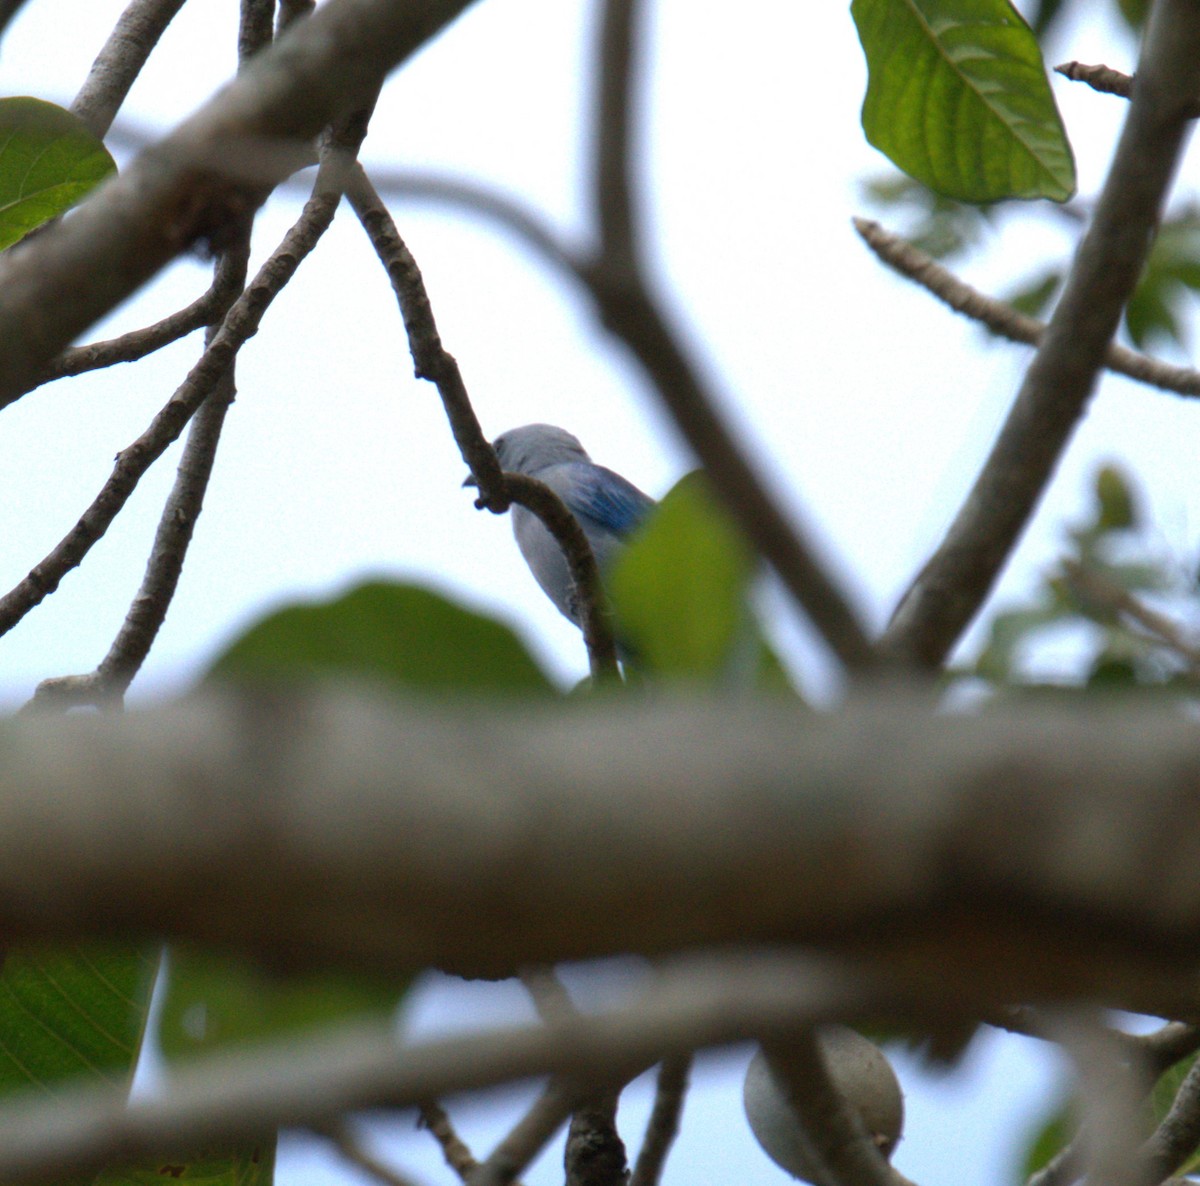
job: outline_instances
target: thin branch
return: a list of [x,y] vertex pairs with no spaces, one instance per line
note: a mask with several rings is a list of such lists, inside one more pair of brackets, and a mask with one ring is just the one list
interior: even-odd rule
[[[902,275],[920,285],[955,311],[981,323],[991,332],[1014,342],[1039,346],[1046,329],[1045,323],[1021,313],[1006,303],[986,295],[968,285],[931,257],[901,237],[886,230],[874,221],[857,217],[852,220],[855,229],[879,259]],[[1174,366],[1111,342],[1104,353],[1104,365],[1111,371],[1123,374],[1144,384],[1191,397],[1200,396],[1200,371]]]
[[552,1026],[517,1027],[397,1048],[389,1025],[362,1026],[311,1039],[211,1057],[175,1070],[164,1093],[128,1102],[124,1091],[105,1085],[69,1089],[52,1099],[22,1100],[0,1109],[0,1178],[11,1183],[60,1180],[75,1174],[90,1174],[116,1161],[142,1161],[192,1148],[236,1143],[278,1127],[325,1128],[347,1112],[375,1106],[414,1107],[423,1100],[545,1074],[595,1081],[647,1063],[659,1054],[734,1040],[763,1026],[775,1031],[791,1020],[826,1017],[849,997],[859,1005],[868,999],[850,979],[804,976],[813,964],[784,961],[772,968],[761,962],[726,958],[697,962],[673,972],[652,994],[613,1010]]
[[1145,1166],[1147,1180],[1156,1183],[1177,1172],[1183,1164],[1200,1146],[1200,1059],[1191,1067],[1181,1083],[1169,1110],[1153,1134],[1140,1150],[1140,1156]]
[[1097,92],[1111,94],[1128,99],[1132,96],[1134,77],[1101,64],[1090,65],[1073,60],[1055,67],[1054,71],[1073,81],[1082,81]]
[[386,74],[469,6],[471,0],[413,0],[400,6],[372,0],[329,0],[311,17],[294,25],[280,43],[255,56],[247,69],[165,139],[95,191],[68,219],[10,249],[0,261],[0,338],[8,344],[0,357],[0,408],[21,397],[52,357],[177,256],[199,241],[221,250],[229,225],[236,225],[275,183],[311,160],[311,144],[322,128],[363,105],[376,92]]
[[[181,385],[137,440],[119,454],[111,476],[82,517],[60,542],[18,585],[0,599],[0,635],[4,634],[55,589],[67,573],[78,566],[124,506],[143,475],[179,435],[199,407],[222,379],[241,346],[255,334],[268,306],[288,282],[304,258],[308,223],[302,214],[303,230],[293,229],[230,308],[213,339]],[[82,688],[86,703],[93,689]],[[71,694],[65,687],[50,695]]]
[[554,1077],[519,1121],[468,1179],[467,1186],[515,1186],[519,1176],[535,1159],[567,1121],[579,1101],[578,1092],[570,1089],[562,1078]]
[[553,969],[549,967],[531,967],[519,969],[518,977],[528,993],[540,1018],[544,1021],[551,1022],[576,1014],[578,1011],[567,989]]
[[351,1127],[344,1120],[316,1130],[328,1140],[345,1160],[386,1186],[415,1186],[415,1181],[397,1171],[367,1150]]
[[1200,91],[1200,10],[1189,0],[1158,0],[1149,19],[1139,74],[1127,120],[1091,225],[1080,244],[1064,290],[1009,415],[974,486],[939,547],[902,599],[882,641],[887,652],[926,667],[938,667],[982,605],[1032,514],[1086,406],[1122,309],[1139,278],[1190,123],[1186,111]]
[[1171,650],[1196,673],[1200,672],[1200,647],[1188,639],[1182,627],[1169,617],[1154,610],[1100,571],[1087,567],[1075,560],[1068,558],[1063,561],[1063,569],[1069,583],[1085,600],[1103,605],[1134,622],[1154,637],[1155,641]]
[[596,80],[591,191],[595,224],[599,232],[599,256],[612,277],[624,273],[635,286],[641,269],[641,239],[635,193],[632,115],[639,75],[637,26],[641,18],[641,0],[606,0],[602,7]]
[[801,536],[799,526],[784,517],[739,449],[716,409],[718,401],[683,346],[682,335],[670,324],[660,301],[653,294],[638,252],[637,211],[630,151],[634,107],[637,0],[608,0],[603,9],[602,32],[594,73],[597,94],[593,138],[593,204],[601,236],[600,249],[584,268],[583,277],[605,327],[631,351],[689,444],[707,470],[713,486],[751,542],[770,563],[825,642],[848,670],[862,671],[875,666],[876,656],[863,624],[842,591],[817,560],[817,550]]
[[219,319],[241,292],[241,284],[232,287],[234,276],[218,265],[212,286],[205,293],[190,304],[153,324],[107,340],[67,348],[52,360],[38,377],[34,386],[117,364],[136,361]]
[[25,0],[0,0],[0,37],[6,32],[9,25],[24,5]]
[[316,4],[314,0],[279,0],[276,33],[276,37],[283,33],[293,22],[309,16],[315,11]]
[[446,1110],[437,1102],[421,1104],[418,1109],[419,1125],[431,1134],[441,1149],[446,1164],[465,1182],[480,1164],[455,1129]]
[[666,1058],[660,1065],[656,1082],[655,1100],[640,1150],[628,1186],[658,1186],[668,1153],[678,1134],[681,1115],[688,1088],[693,1058],[689,1053]]
[[241,0],[238,39],[238,54],[239,68],[243,68],[254,55],[270,45],[274,38],[275,0]]
[[[230,356],[227,370],[219,377],[193,419],[175,483],[161,515],[143,582],[107,655],[92,674],[45,680],[37,687],[32,703],[40,707],[68,704],[93,703],[111,707],[119,703],[147,657],[173,599],[212,472],[224,420],[236,393],[233,371],[236,355]],[[310,199],[259,275],[272,275],[274,299],[331,225],[350,169],[365,131],[365,123],[355,120],[351,134],[342,129],[326,145]],[[250,244],[249,227],[235,251],[244,275]],[[210,347],[220,330],[210,333]]]
[[166,29],[187,0],[131,0],[93,64],[87,78],[71,106],[72,112],[80,118],[98,138],[104,137],[134,82]]
[[617,679],[617,658],[611,618],[596,561],[585,533],[560,498],[543,483],[523,475],[501,473],[499,463],[478,422],[456,360],[443,345],[418,265],[362,168],[357,169],[346,193],[388,274],[402,314],[417,377],[432,381],[438,389],[454,438],[481,492],[475,505],[501,514],[515,501],[537,515],[561,546],[579,594],[584,637],[593,678],[598,682]]

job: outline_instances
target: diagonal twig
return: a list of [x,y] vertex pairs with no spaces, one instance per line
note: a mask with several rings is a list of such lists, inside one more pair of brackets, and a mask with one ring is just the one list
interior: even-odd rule
[[582,265],[582,275],[606,328],[628,346],[744,532],[771,565],[812,622],[824,641],[850,671],[873,667],[876,657],[865,628],[843,592],[816,559],[816,550],[781,513],[716,411],[718,402],[652,290],[639,253],[638,215],[631,147],[636,66],[638,0],[609,0],[604,9],[601,43],[595,68],[597,95],[592,151],[592,203],[601,241],[595,255]]
[[187,0],[131,0],[95,60],[87,78],[70,108],[97,137],[103,138],[141,70],[171,21]]
[[656,1084],[655,1100],[639,1152],[630,1179],[629,1186],[658,1186],[667,1155],[678,1133],[680,1119],[688,1087],[693,1058],[689,1053],[668,1057],[660,1064]]
[[[1032,345],[1040,344],[1046,329],[1045,323],[1026,315],[1004,302],[981,293],[916,246],[871,220],[855,217],[852,222],[856,231],[881,261],[905,277],[914,281],[955,311],[981,323],[991,332],[1012,341]],[[1200,371],[1172,365],[1111,342],[1104,353],[1104,365],[1111,371],[1125,375],[1149,386],[1191,397],[1200,396]]]
[[444,1108],[437,1101],[420,1105],[418,1109],[418,1124],[431,1134],[441,1149],[446,1163],[465,1183],[481,1164],[475,1159],[470,1149],[460,1137]]
[[442,343],[420,270],[362,167],[356,168],[346,193],[389,276],[401,310],[417,377],[427,379],[437,386],[452,433],[481,493],[476,505],[500,514],[516,501],[537,515],[562,547],[579,595],[583,632],[593,678],[599,681],[617,678],[616,653],[611,618],[595,558],[585,533],[560,498],[543,483],[522,474],[502,474],[494,451],[484,435],[469,398],[458,364]]
[[891,655],[927,667],[939,666],[981,606],[1029,520],[1087,404],[1123,307],[1138,280],[1190,124],[1187,111],[1200,89],[1200,9],[1186,0],[1160,0],[1150,16],[1137,84],[1117,150],[1091,224],[1078,249],[1067,283],[1008,417],[977,480],[939,547],[902,598],[882,641]]
[[402,1174],[384,1162],[365,1147],[357,1134],[344,1119],[333,1124],[313,1129],[317,1134],[326,1138],[333,1146],[340,1156],[384,1186],[415,1186],[414,1180]]

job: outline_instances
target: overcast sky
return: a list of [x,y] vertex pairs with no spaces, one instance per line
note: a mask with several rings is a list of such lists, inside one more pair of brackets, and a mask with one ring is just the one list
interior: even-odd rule
[[[816,527],[836,568],[871,621],[879,625],[952,516],[1015,392],[1026,351],[985,342],[980,331],[878,265],[850,228],[862,178],[888,168],[858,129],[865,67],[846,6],[746,0],[737,8],[662,0],[651,6],[643,161],[654,258],[681,323],[724,395],[726,412],[786,503]],[[389,286],[355,220],[345,210],[239,358],[237,400],[177,597],[139,686],[144,695],[184,687],[224,643],[264,610],[289,598],[325,596],[367,575],[388,574],[434,586],[512,622],[555,675],[573,681],[587,670],[579,635],[540,594],[518,556],[507,521],[476,511],[433,387],[415,381]],[[397,207],[398,222],[424,271],[444,340],[457,358],[488,433],[538,419],[575,431],[594,456],[657,497],[692,463],[622,353],[600,337],[578,298],[494,229],[425,207]],[[392,81],[378,108],[363,156],[384,166],[433,167],[475,177],[527,198],[569,235],[585,225],[579,136],[592,5],[548,0],[485,0]],[[18,581],[70,527],[109,473],[113,455],[141,432],[197,356],[194,337],[139,365],[42,388],[3,412],[0,587]],[[1195,412],[1185,402],[1108,377],[997,597],[1010,600],[1053,555],[1063,522],[1085,503],[1087,478],[1102,460],[1121,460],[1144,479],[1165,547],[1196,553]],[[897,1165],[923,1185],[1002,1182],[1022,1126],[1050,1088],[1053,1071],[1017,1041],[984,1043],[962,1071],[937,1081],[903,1069],[911,1117]],[[174,449],[142,483],[128,511],[56,595],[0,643],[0,695],[19,703],[43,676],[90,670],[106,651],[140,579],[159,510],[179,455]],[[69,102],[122,5],[104,0],[30,0],[0,50],[0,91]],[[183,9],[122,116],[136,126],[164,130],[208,97],[234,67],[235,0],[197,0]],[[720,1058],[689,1103],[680,1155],[667,1181],[778,1183],[784,1176],[756,1150],[739,1118],[737,1058]],[[988,291],[1071,249],[1065,222],[1046,218],[1035,226],[1006,225],[962,271]],[[1055,80],[1087,195],[1100,183],[1122,111],[1119,101]],[[103,337],[144,324],[189,301],[207,285],[207,265],[184,259],[88,336]],[[1132,68],[1131,49],[1102,24],[1065,31],[1062,56]],[[784,612],[772,623],[806,687],[826,686],[824,659]],[[255,230],[256,259],[270,251],[299,210],[299,197],[272,197]],[[431,1166],[426,1180],[448,1180],[426,1136],[407,1136],[406,1164]],[[422,1027],[461,1017],[444,995],[422,999]],[[319,1180],[308,1154],[286,1158],[281,1181]],[[499,1006],[462,987],[476,1019]],[[528,1181],[555,1182],[553,1156]]]

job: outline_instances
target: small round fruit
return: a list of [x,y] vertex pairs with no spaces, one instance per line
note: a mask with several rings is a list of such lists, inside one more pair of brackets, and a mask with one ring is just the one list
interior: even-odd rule
[[[903,1095],[892,1067],[878,1046],[851,1029],[838,1024],[818,1028],[816,1038],[834,1084],[854,1109],[884,1158],[889,1159],[898,1142],[903,1128]],[[743,1097],[747,1119],[758,1142],[771,1159],[794,1176],[813,1183],[818,1175],[808,1155],[809,1144],[761,1049],[752,1058],[745,1077]]]

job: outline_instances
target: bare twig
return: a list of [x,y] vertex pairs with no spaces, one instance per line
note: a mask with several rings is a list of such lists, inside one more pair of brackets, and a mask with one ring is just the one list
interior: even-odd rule
[[1200,1060],[1194,1062],[1179,1087],[1170,1109],[1148,1141],[1142,1146],[1139,1156],[1145,1167],[1145,1180],[1156,1183],[1175,1173],[1200,1145]]
[[343,1158],[385,1186],[415,1186],[415,1181],[400,1173],[367,1150],[358,1136],[344,1120],[315,1130],[321,1135],[327,1138]]
[[1116,95],[1128,99],[1132,94],[1134,77],[1101,64],[1090,65],[1073,60],[1054,67],[1055,71],[1072,81],[1082,81],[1098,92]]
[[578,1012],[570,994],[552,967],[527,967],[519,970],[518,977],[528,993],[540,1018],[548,1022],[562,1019]]
[[274,34],[275,0],[241,0],[238,42],[238,58],[240,67],[244,67],[253,56],[271,44]]
[[669,1151],[678,1133],[681,1114],[686,1096],[693,1059],[689,1053],[666,1058],[659,1066],[654,1104],[628,1186],[657,1186]]
[[567,1121],[578,1102],[578,1093],[572,1090],[562,1078],[554,1077],[518,1122],[470,1177],[468,1186],[509,1186],[516,1183],[520,1173],[530,1165]]
[[68,348],[50,362],[36,381],[36,385],[121,363],[136,361],[219,319],[241,291],[241,283],[235,288],[230,286],[232,275],[219,264],[211,287],[191,304],[153,324],[110,339]]
[[516,501],[538,516],[561,546],[579,594],[583,632],[593,678],[599,681],[617,678],[617,662],[611,620],[596,561],[585,533],[560,498],[541,482],[523,475],[501,473],[495,453],[484,435],[472,406],[457,362],[442,343],[419,268],[362,168],[356,170],[347,194],[389,276],[402,313],[417,377],[435,383],[456,442],[481,492],[476,505],[500,514]]
[[81,89],[70,107],[97,137],[103,138],[146,61],[173,18],[187,0],[131,0],[96,59]]
[[252,209],[269,187],[311,159],[311,144],[322,128],[368,101],[391,69],[415,51],[470,4],[470,0],[416,0],[399,6],[371,0],[330,0],[308,19],[295,24],[279,44],[255,56],[249,67],[173,133],[95,191],[68,219],[10,249],[0,261],[0,337],[8,344],[0,356],[0,408],[21,397],[52,357],[184,250],[201,240],[220,250],[228,228]]
[[276,35],[277,37],[295,21],[308,16],[312,14],[316,7],[315,0],[279,0]]
[[1068,581],[1086,601],[1101,604],[1131,620],[1155,637],[1156,642],[1164,645],[1186,662],[1193,672],[1200,671],[1200,646],[1188,639],[1181,625],[1165,615],[1154,610],[1100,571],[1086,566],[1075,560],[1068,558],[1063,561],[1063,569]]
[[[1046,328],[1045,323],[1021,313],[1010,305],[982,293],[968,285],[920,249],[871,220],[856,217],[852,221],[857,232],[881,260],[896,271],[919,284],[954,310],[980,323],[997,335],[1016,342],[1039,345]],[[1104,356],[1104,366],[1150,386],[1188,396],[1200,396],[1200,371],[1172,365],[1110,342]]]
[[421,1104],[418,1109],[419,1124],[434,1137],[442,1151],[446,1163],[465,1183],[479,1165],[468,1147],[458,1134],[445,1109],[437,1102]]
[[[83,516],[61,541],[18,585],[0,599],[0,634],[5,633],[55,589],[66,574],[79,564],[119,513],[143,475],[177,437],[222,377],[240,348],[255,333],[268,306],[287,283],[304,257],[306,239],[313,227],[304,214],[302,220],[260,270],[253,281],[230,308],[215,336],[187,377],[144,433],[118,456],[112,474]],[[51,696],[75,694],[64,687]],[[86,703],[93,689],[83,689]],[[331,218],[335,200],[328,212]]]
[[605,327],[630,349],[688,442],[706,468],[716,490],[750,540],[772,566],[829,647],[850,671],[873,667],[876,657],[865,629],[847,598],[816,559],[817,550],[801,537],[798,526],[784,517],[732,438],[716,409],[718,402],[651,289],[638,253],[639,239],[630,150],[637,71],[635,67],[637,0],[611,0],[605,5],[596,71],[596,126],[593,137],[593,206],[601,237],[599,250],[581,271]]
[[975,484],[942,543],[901,600],[882,642],[887,652],[928,668],[940,665],[984,601],[1035,508],[1086,405],[1124,305],[1141,272],[1189,125],[1187,110],[1200,90],[1200,10],[1188,0],[1159,0],[1149,19],[1139,74],[1125,127],[1090,227],[1080,245],[1065,287],[1010,413]]

